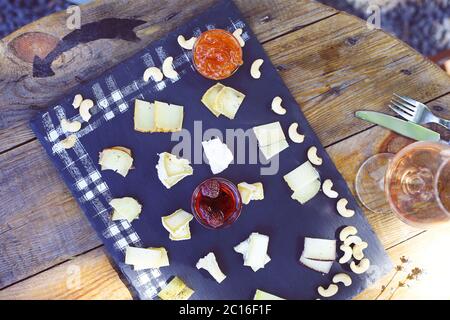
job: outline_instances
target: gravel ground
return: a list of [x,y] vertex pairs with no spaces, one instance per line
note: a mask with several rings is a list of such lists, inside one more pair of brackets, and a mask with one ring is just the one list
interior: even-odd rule
[[445,50],[450,49],[450,0],[318,0],[318,1],[358,16],[365,19],[373,14],[373,11],[367,12],[370,6],[374,5],[380,7],[381,17],[381,28],[395,35],[412,46],[424,55],[431,56]]
[[[374,12],[367,12],[368,6],[375,5],[380,8],[381,16],[381,28],[395,35],[409,44],[423,54],[430,56],[450,48],[450,0],[318,0],[318,1],[345,11],[365,19]],[[56,11],[63,10],[70,5],[67,0],[0,0],[0,39],[24,25]]]

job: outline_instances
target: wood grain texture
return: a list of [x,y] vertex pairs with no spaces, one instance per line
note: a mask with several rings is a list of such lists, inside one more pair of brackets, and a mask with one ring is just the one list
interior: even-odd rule
[[317,133],[323,144],[327,145],[367,128],[370,124],[358,121],[353,116],[355,110],[361,109],[386,111],[393,92],[414,97],[420,101],[428,101],[450,92],[450,79],[441,69],[400,41],[379,30],[369,30],[360,19],[341,13],[270,42],[265,47],[275,65],[279,65],[283,79],[301,106],[311,125],[315,128],[322,128]]
[[0,300],[14,299],[18,300],[33,299],[46,300],[67,299],[90,300],[97,299],[106,300],[131,299],[131,295],[126,287],[119,278],[116,271],[112,267],[103,250],[103,246],[73,259],[4,290],[0,291]]
[[[66,26],[66,21],[69,15],[65,12],[56,13],[22,28],[0,41],[0,142],[0,153],[35,137],[28,126],[28,122],[38,110],[46,109],[48,104],[79,84],[94,78],[131,55],[203,11],[217,1],[211,0],[200,0],[196,1],[182,0],[148,1],[144,0],[124,1],[102,1],[93,2],[82,7],[81,15],[83,24],[99,21],[106,18],[133,19],[146,20],[145,24],[136,28],[137,34],[141,41],[135,42],[118,39],[103,39],[81,44],[61,54],[52,64],[55,76],[44,78],[34,78],[31,60],[35,55],[45,57],[55,46],[57,41],[71,32]],[[286,1],[282,0],[239,0],[235,2],[241,10],[260,41],[266,41],[336,13],[335,9],[307,0]],[[21,45],[11,46],[18,40]]]
[[0,211],[0,288],[66,260],[72,256],[88,250],[100,243],[86,219],[46,155],[38,145],[38,141],[33,141],[0,156],[0,197],[2,204]]

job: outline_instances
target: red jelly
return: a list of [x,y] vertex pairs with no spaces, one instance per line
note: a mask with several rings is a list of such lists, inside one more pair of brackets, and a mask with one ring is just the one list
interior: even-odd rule
[[192,211],[198,222],[204,226],[211,229],[223,228],[232,224],[239,216],[241,211],[242,205],[240,194],[236,186],[231,182],[222,178],[211,178],[201,183],[194,191],[192,197]]

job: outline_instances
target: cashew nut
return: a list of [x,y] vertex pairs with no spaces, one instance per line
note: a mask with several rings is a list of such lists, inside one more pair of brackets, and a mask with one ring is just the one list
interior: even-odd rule
[[352,249],[350,246],[342,245],[340,246],[340,250],[344,252],[344,255],[339,259],[339,263],[342,264],[349,262],[352,257],[352,253],[353,253]]
[[317,289],[320,296],[327,298],[334,296],[338,291],[338,286],[335,284],[330,284],[328,288],[326,289],[321,286],[317,287],[319,288]]
[[322,189],[325,195],[330,198],[334,199],[338,197],[339,195],[337,191],[332,190],[333,184],[332,180],[328,179],[327,179],[323,182],[322,187]]
[[75,144],[77,140],[76,136],[74,135],[70,135],[65,139],[59,142],[59,144],[62,148],[67,149],[68,149],[72,148]]
[[89,110],[94,106],[94,102],[92,100],[88,99],[81,101],[79,113],[82,119],[87,122],[90,120],[91,116],[90,112]]
[[173,63],[173,57],[167,57],[164,61],[162,65],[162,71],[165,77],[172,79],[176,79],[178,77],[178,73],[174,70]]
[[341,241],[345,241],[349,236],[352,236],[357,234],[357,230],[356,227],[352,226],[346,226],[346,227],[342,229],[339,235],[339,237]]
[[183,48],[187,50],[192,50],[197,39],[196,37],[192,37],[188,40],[187,41],[183,35],[179,35],[177,39],[179,45]]
[[72,104],[75,109],[79,108],[81,103],[83,100],[83,98],[81,94],[79,94],[75,95],[75,96]]
[[340,215],[344,217],[348,218],[352,217],[355,213],[355,211],[350,209],[347,209],[346,207],[348,203],[348,200],[344,198],[341,198],[337,203],[337,210]]
[[314,146],[311,146],[307,152],[307,156],[309,161],[313,164],[319,166],[323,163],[322,158],[318,157],[317,152],[317,148]]
[[79,131],[81,128],[81,124],[79,121],[75,121],[71,122],[66,119],[62,119],[61,122],[61,127],[64,132],[69,132],[73,133]]
[[241,36],[243,32],[244,31],[240,28],[236,29],[233,33],[233,36],[237,39],[241,47],[244,47],[245,46],[245,42]]
[[366,272],[369,269],[370,265],[370,260],[366,258],[364,258],[358,263],[360,264],[356,264],[355,261],[352,261],[350,265],[351,270],[355,273],[357,274],[361,274]]
[[148,82],[151,76],[155,82],[158,82],[162,80],[164,76],[163,75],[159,68],[155,67],[149,67],[144,72],[143,77],[143,81]]
[[343,244],[346,246],[349,246],[361,243],[362,241],[362,240],[359,236],[353,235],[351,236],[350,236],[345,239]]
[[286,110],[285,108],[281,106],[282,100],[282,98],[278,96],[273,99],[271,106],[272,111],[279,115],[283,115],[286,114]]
[[255,79],[259,79],[261,76],[260,68],[264,61],[263,59],[257,59],[252,63],[250,72],[252,77]]
[[353,256],[356,260],[360,260],[364,258],[364,255],[363,250],[367,248],[368,247],[368,243],[364,242],[362,242],[355,244],[353,247]]
[[295,143],[302,143],[304,140],[305,136],[298,133],[298,123],[292,123],[289,127],[288,132],[289,138]]
[[342,283],[347,287],[351,285],[352,284],[352,280],[350,276],[348,274],[344,273],[340,273],[335,275],[334,274],[333,280],[332,278],[333,283],[338,284],[338,283]]

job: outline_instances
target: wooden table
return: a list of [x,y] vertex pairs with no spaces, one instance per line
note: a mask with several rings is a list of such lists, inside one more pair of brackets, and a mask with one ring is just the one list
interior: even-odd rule
[[[75,86],[95,77],[210,6],[214,0],[177,0],[155,1],[136,0],[132,1],[97,1],[82,7],[82,24],[112,17],[140,19],[148,22],[134,29],[141,41],[129,42],[118,39],[101,39],[80,45],[59,55],[52,63],[55,76],[33,77],[33,59],[36,54],[43,59],[69,31],[66,26],[67,13],[63,12],[52,15],[24,27],[0,41],[0,232],[0,299],[129,299],[130,295],[107,259],[102,245],[29,128],[28,121],[37,112]],[[380,30],[370,30],[362,20],[309,0],[236,0],[238,5],[274,63],[345,179],[353,190],[355,174],[363,161],[375,153],[395,152],[411,141],[354,118],[354,110],[367,109],[388,112],[387,105],[394,91],[428,103],[439,116],[450,118],[450,78],[435,65],[403,43]],[[395,264],[403,256],[408,256],[417,266],[425,269],[427,273],[414,287],[397,290],[393,298],[450,298],[450,290],[442,289],[450,284],[450,263],[447,254],[450,235],[449,228],[424,232],[404,225],[391,214],[376,214],[364,211]],[[358,299],[374,299],[390,278],[391,274],[360,295]],[[394,287],[403,275],[398,274],[391,283]],[[388,289],[380,298],[390,298]]]

